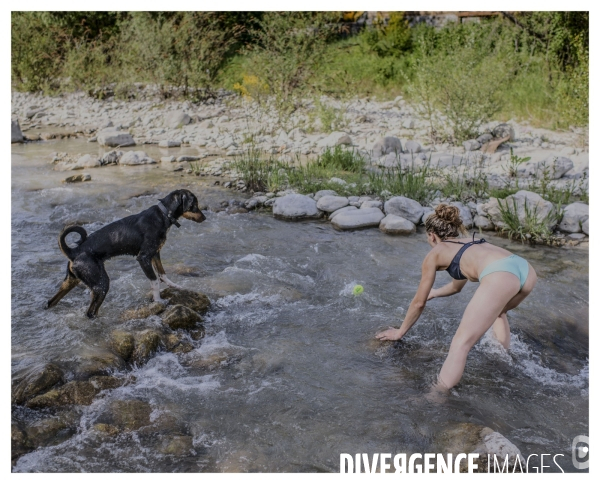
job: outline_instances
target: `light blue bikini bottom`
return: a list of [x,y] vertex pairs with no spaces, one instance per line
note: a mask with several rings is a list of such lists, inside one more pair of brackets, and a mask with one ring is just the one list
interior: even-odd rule
[[479,276],[479,280],[491,273],[498,272],[508,272],[513,274],[519,278],[520,282],[520,290],[526,282],[529,270],[529,265],[527,261],[519,256],[515,255],[512,255],[493,262],[486,266]]

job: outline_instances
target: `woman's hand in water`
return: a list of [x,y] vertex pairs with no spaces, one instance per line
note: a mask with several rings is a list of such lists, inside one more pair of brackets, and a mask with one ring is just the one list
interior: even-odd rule
[[389,329],[384,331],[377,334],[376,333],[376,338],[380,340],[381,341],[393,341],[401,339],[403,336],[402,332],[398,329],[391,327]]

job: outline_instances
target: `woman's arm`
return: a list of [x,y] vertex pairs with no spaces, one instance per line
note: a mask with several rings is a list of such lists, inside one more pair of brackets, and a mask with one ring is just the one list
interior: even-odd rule
[[465,285],[468,280],[459,280],[453,279],[451,282],[439,288],[431,290],[427,299],[428,300],[438,297],[444,297],[452,295],[460,292]]
[[383,341],[388,340],[400,340],[418,319],[423,311],[425,307],[428,296],[435,280],[436,270],[437,269],[436,256],[432,250],[428,255],[423,262],[422,267],[422,274],[420,283],[416,293],[409,307],[403,322],[399,329],[391,328],[376,335],[377,338]]

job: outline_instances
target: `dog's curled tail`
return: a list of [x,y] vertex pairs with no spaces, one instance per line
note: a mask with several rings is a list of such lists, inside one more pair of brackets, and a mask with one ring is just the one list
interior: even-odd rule
[[77,246],[81,245],[87,238],[87,233],[83,227],[73,225],[65,228],[61,233],[59,237],[59,246],[60,250],[64,253],[67,258],[72,261],[77,251],[78,247],[70,248],[67,244],[65,239],[68,234],[74,232],[78,233],[82,238],[77,242]]

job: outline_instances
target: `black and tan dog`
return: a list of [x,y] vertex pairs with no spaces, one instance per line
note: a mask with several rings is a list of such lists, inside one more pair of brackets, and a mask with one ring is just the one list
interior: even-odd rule
[[[104,261],[113,257],[123,255],[136,256],[145,274],[151,282],[154,301],[160,301],[160,280],[171,287],[180,288],[166,277],[160,258],[160,251],[166,240],[167,234],[171,225],[180,226],[177,220],[180,216],[198,223],[206,219],[199,208],[196,196],[188,190],[175,190],[160,200],[158,204],[138,214],[113,222],[88,236],[84,228],[77,226],[71,226],[64,229],[59,236],[59,247],[69,260],[66,277],[56,295],[48,301],[46,308],[53,307],[72,289],[81,281],[92,291],[91,303],[87,311],[87,316],[91,318],[95,317],[109,289],[109,277],[104,266]],[[74,231],[82,237],[75,248],[70,248],[65,241],[66,236]]]

